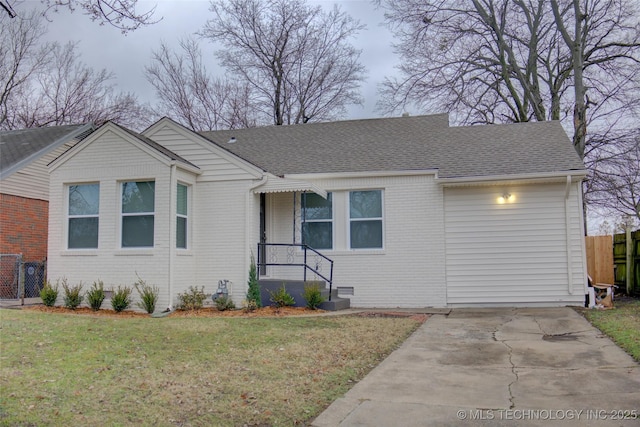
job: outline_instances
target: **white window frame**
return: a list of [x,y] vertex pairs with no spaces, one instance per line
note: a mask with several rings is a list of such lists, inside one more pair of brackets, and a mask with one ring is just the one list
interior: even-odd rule
[[303,205],[304,193],[302,193],[300,198],[301,214],[301,240],[303,244],[308,244],[304,239],[304,231],[305,223],[331,223],[331,248],[317,248],[313,247],[313,249],[316,249],[320,251],[330,251],[334,250],[336,245],[335,230],[336,229],[335,224],[335,195],[331,192],[327,192],[327,199],[331,195],[331,219],[307,219],[304,213],[305,206]]
[[[120,210],[119,208],[120,216],[120,248],[125,250],[134,249],[153,249],[156,244],[155,234],[156,226],[155,222],[156,218],[155,210],[156,200],[156,188],[157,180],[150,178],[148,179],[128,179],[119,182],[119,200]],[[144,182],[154,182],[154,207],[153,211],[128,213],[123,212],[124,207],[123,198],[124,186],[128,183],[141,183]],[[123,242],[124,224],[124,217],[134,217],[136,216],[153,216],[154,220],[153,235],[153,244],[150,246],[124,246]]]
[[[348,191],[346,195],[347,199],[346,214],[347,220],[347,243],[349,250],[354,251],[384,250],[385,246],[385,225],[384,216],[385,218],[384,209],[385,204],[384,201],[384,189],[375,188],[373,189],[353,189]],[[352,246],[351,231],[351,226],[352,222],[360,222],[363,221],[380,221],[381,225],[381,246],[377,247],[355,248]],[[381,212],[381,216],[379,217],[351,218],[351,194],[355,192],[380,192]]]
[[[66,246],[67,250],[93,250],[98,249],[99,245],[100,215],[100,182],[83,182],[81,183],[72,183],[66,185],[66,235]],[[98,185],[98,210],[96,214],[76,215],[70,214],[70,205],[71,187],[83,186],[87,186],[90,185]],[[82,218],[96,218],[98,221],[98,226],[96,240],[96,247],[77,247],[71,248],[69,245],[69,234],[71,230],[71,219],[79,219]]]
[[[178,182],[176,186],[176,217],[175,221],[176,225],[176,249],[181,250],[188,250],[191,245],[191,235],[190,231],[191,223],[189,216],[191,209],[191,185],[183,182]],[[177,195],[179,186],[182,186],[186,188],[186,214],[180,214],[178,211],[178,199]],[[183,218],[185,221],[185,247],[178,246],[178,218]]]

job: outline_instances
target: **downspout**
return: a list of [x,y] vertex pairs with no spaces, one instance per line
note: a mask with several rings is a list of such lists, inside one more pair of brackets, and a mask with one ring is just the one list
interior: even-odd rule
[[569,199],[572,181],[571,176],[567,175],[564,200],[565,220],[566,246],[567,264],[568,290],[569,294],[573,295],[574,293],[573,279],[572,258],[571,232],[571,228]]
[[174,220],[176,201],[175,201],[177,184],[176,177],[176,164],[174,161],[171,165],[170,173],[169,206],[170,204],[169,213],[170,224],[169,229],[170,236],[169,241],[169,253],[168,274],[169,282],[168,284],[169,300],[168,310],[173,310],[173,292],[174,272],[176,237],[176,221]]

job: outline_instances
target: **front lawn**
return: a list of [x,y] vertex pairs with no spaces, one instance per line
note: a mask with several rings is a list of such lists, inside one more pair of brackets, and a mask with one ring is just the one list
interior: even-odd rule
[[615,343],[629,353],[636,361],[640,362],[640,300],[628,298],[615,300],[615,308],[610,310],[586,309],[582,311],[587,319],[596,327],[611,338]]
[[0,315],[0,425],[74,425],[78,426],[121,425],[173,426],[254,425],[290,425],[303,424],[317,415],[406,339],[419,325],[417,319],[345,316],[302,318],[113,318],[44,313],[22,310],[1,310]]

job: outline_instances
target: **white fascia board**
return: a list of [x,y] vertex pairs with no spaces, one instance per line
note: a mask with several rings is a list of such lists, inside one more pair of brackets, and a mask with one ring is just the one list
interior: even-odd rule
[[152,135],[163,128],[162,127],[167,126],[187,139],[209,150],[257,178],[261,178],[265,171],[245,160],[222,148],[195,132],[189,129],[169,118],[164,117],[147,128],[142,134],[152,139]]
[[444,187],[483,185],[489,185],[493,183],[498,183],[527,184],[553,182],[565,182],[568,176],[582,180],[587,174],[587,170],[570,170],[572,171],[522,174],[518,175],[501,175],[487,176],[467,177],[445,178],[436,178],[437,182]]
[[352,172],[311,173],[297,174],[285,174],[284,177],[287,178],[304,180],[317,179],[329,179],[352,178],[388,177],[393,176],[416,176],[433,175],[437,176],[438,169],[427,169],[423,170],[411,170],[389,171],[374,171]]

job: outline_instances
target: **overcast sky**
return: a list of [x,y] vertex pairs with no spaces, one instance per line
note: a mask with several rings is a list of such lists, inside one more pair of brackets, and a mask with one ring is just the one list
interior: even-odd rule
[[[105,68],[115,74],[119,90],[135,93],[141,101],[154,103],[154,89],[144,78],[144,66],[150,63],[151,49],[158,49],[161,40],[177,48],[178,39],[191,35],[202,28],[211,15],[209,11],[210,0],[160,0],[155,1],[140,1],[140,11],[153,7],[157,3],[156,15],[163,18],[160,22],[124,35],[117,29],[108,25],[101,26],[79,11],[72,13],[65,11],[50,15],[48,40],[63,43],[70,41],[79,41],[78,49],[84,63],[96,69]],[[360,0],[335,1],[322,0],[314,2],[330,8],[336,3],[346,12],[368,26],[352,43],[362,51],[361,62],[368,70],[367,78],[361,89],[365,102],[364,107],[355,106],[349,109],[348,119],[380,117],[374,110],[377,99],[377,86],[384,77],[393,73],[396,59],[391,47],[391,35],[383,25],[383,13],[372,5],[370,1]],[[210,61],[206,65],[209,70],[222,73],[213,54],[215,46],[203,39],[200,44]],[[30,0],[21,4],[19,8],[41,7],[40,0]]]

